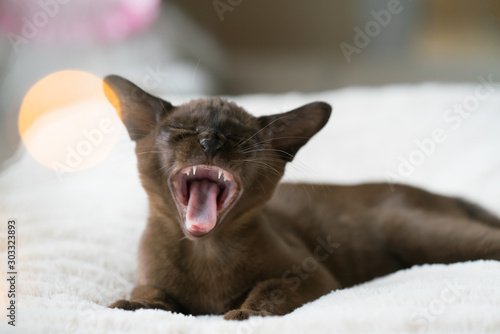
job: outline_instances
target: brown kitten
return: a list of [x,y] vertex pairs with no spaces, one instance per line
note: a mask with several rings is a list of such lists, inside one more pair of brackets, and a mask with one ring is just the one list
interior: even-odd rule
[[245,319],[253,315],[282,315],[333,290],[349,286],[417,264],[428,263],[443,263],[479,259],[500,259],[500,219],[477,206],[456,198],[444,197],[411,187],[398,185],[393,192],[383,183],[348,186],[297,184],[279,184],[286,165],[303,145],[326,124],[331,112],[330,106],[322,102],[311,103],[286,113],[256,118],[235,104],[219,98],[202,99],[176,106],[148,94],[130,82],[118,76],[107,76],[105,81],[118,97],[121,116],[131,138],[135,141],[140,178],[150,200],[150,216],[140,244],[138,281],[130,300],[119,300],[109,307],[131,310],[142,308],[154,308],[189,314],[223,314],[226,319]]

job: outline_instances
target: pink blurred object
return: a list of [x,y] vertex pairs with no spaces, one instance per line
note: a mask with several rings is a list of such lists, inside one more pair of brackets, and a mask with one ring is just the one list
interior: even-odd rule
[[92,43],[97,41],[112,42],[122,40],[135,33],[145,29],[153,22],[158,15],[160,8],[160,0],[0,0],[0,32],[11,39],[18,38],[48,43],[61,42]]

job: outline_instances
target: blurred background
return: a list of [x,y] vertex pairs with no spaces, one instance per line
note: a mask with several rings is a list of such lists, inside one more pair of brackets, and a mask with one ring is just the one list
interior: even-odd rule
[[65,70],[80,70],[101,77],[112,73],[122,75],[154,94],[181,96],[210,95],[233,95],[257,93],[316,92],[356,85],[367,86],[430,81],[447,82],[475,82],[478,76],[492,74],[493,81],[500,80],[500,0],[471,0],[375,0],[341,1],[311,0],[306,2],[250,0],[171,1],[149,0],[0,0],[0,164],[13,154],[19,144],[18,114],[25,95],[35,83],[54,72]]

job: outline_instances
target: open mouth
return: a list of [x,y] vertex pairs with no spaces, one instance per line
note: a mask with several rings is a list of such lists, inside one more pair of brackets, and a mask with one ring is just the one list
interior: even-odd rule
[[218,220],[222,218],[235,201],[240,191],[238,184],[230,173],[216,166],[200,165],[196,165],[184,168],[175,174],[171,179],[172,189],[177,206],[183,220],[185,231],[192,236],[199,237],[206,234],[215,228]]

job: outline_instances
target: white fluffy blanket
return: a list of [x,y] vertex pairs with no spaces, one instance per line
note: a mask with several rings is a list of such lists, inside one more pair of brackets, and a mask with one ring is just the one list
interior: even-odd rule
[[[486,261],[414,267],[352,288],[333,292],[300,308],[285,317],[256,318],[242,322],[227,322],[220,316],[187,316],[154,310],[127,311],[106,309],[106,305],[129,294],[134,284],[138,241],[147,217],[146,196],[139,183],[132,144],[122,127],[121,139],[109,157],[96,166],[85,171],[65,174],[62,182],[50,169],[40,166],[21,148],[0,174],[1,269],[6,270],[5,236],[7,218],[18,219],[18,246],[17,325],[15,329],[7,325],[5,279],[2,279],[0,332],[31,333],[362,333],[368,332],[395,333],[443,332],[500,333],[500,262]],[[329,124],[302,150],[287,171],[286,178],[290,180],[307,180],[314,182],[351,183],[392,180],[417,185],[440,193],[464,196],[500,214],[500,86],[491,86],[489,92],[478,82],[468,84],[429,84],[392,86],[377,88],[353,88],[308,95],[298,94],[243,96],[233,99],[256,115],[285,111],[315,100],[327,101],[335,107]],[[175,104],[187,99],[166,96]]]

